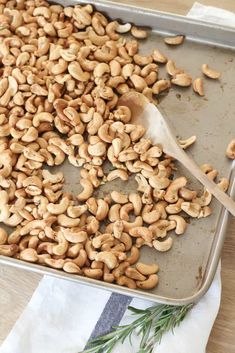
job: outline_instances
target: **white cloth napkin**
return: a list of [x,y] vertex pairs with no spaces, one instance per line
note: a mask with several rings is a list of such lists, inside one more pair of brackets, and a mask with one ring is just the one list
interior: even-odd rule
[[[83,349],[90,338],[107,332],[113,325],[124,324],[133,320],[127,308],[128,304],[140,308],[146,308],[154,303],[108,292],[97,288],[88,287],[67,281],[44,276],[26,308],[14,326],[12,330],[0,348],[0,353],[77,353]],[[179,327],[175,329],[174,334],[169,332],[163,336],[161,344],[156,346],[154,352],[161,353],[205,353],[206,346],[210,332],[219,309],[221,293],[220,265],[214,280],[207,293],[186,317]],[[235,26],[235,14],[221,9],[210,7],[195,3],[188,16],[212,22]],[[134,335],[131,347],[128,340],[114,349],[113,353],[136,353],[138,345],[138,337]]]
[[196,1],[190,10],[187,15],[187,17],[189,17],[208,22],[215,23],[222,25],[228,26],[235,27],[235,13],[226,10],[211,6],[206,6],[197,2]]
[[[88,287],[64,280],[56,279],[48,276],[44,276],[26,308],[0,349],[0,353],[77,353],[83,349],[92,334],[103,333],[104,328],[108,330],[113,318],[121,318],[128,304],[140,308],[144,308],[154,305],[151,302],[119,295],[100,289]],[[160,344],[154,352],[161,353],[204,353],[209,334],[219,308],[221,288],[220,273],[220,267],[213,283],[207,293],[185,318],[179,327],[175,328],[174,335],[170,332],[164,335]],[[113,353],[137,353],[138,339],[134,334],[131,347],[128,340],[114,349]],[[125,324],[130,322],[134,319],[127,310],[119,324]]]

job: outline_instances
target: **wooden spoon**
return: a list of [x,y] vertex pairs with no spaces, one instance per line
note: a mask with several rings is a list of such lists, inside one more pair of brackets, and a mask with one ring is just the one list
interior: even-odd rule
[[153,143],[161,144],[164,152],[182,163],[186,169],[188,169],[191,174],[202,183],[207,190],[235,217],[235,202],[204,174],[198,166],[185,152],[178,144],[174,134],[170,128],[168,123],[154,104],[150,103],[146,97],[142,94],[137,92],[131,91],[120,97],[118,105],[126,105],[131,109],[134,122],[143,125],[147,130],[146,132],[148,137],[152,139]]

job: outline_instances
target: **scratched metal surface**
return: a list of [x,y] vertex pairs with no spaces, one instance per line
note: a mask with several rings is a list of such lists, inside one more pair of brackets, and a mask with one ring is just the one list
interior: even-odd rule
[[[169,93],[160,103],[159,108],[171,121],[177,136],[184,138],[193,135],[197,135],[197,143],[188,151],[198,164],[211,163],[220,172],[220,176],[230,176],[232,169],[232,163],[225,158],[224,152],[228,143],[235,135],[235,101],[234,97],[235,85],[235,32],[228,28],[217,27],[187,19],[183,17],[163,14],[158,12],[132,8],[103,1],[95,1],[96,8],[104,11],[113,19],[120,18],[124,21],[131,21],[137,24],[152,26],[153,32],[147,40],[142,41],[141,52],[147,54],[157,47],[161,50],[194,78],[201,76],[201,63],[207,63],[223,73],[219,81],[205,79],[205,97],[202,98],[193,93],[192,88],[172,88]],[[179,304],[196,301],[204,294],[213,279],[226,233],[226,227],[228,220],[228,215],[220,206],[217,201],[212,200],[213,215],[205,219],[191,220],[186,233],[181,236],[175,236],[173,230],[171,235],[174,239],[174,245],[170,252],[160,253],[147,247],[141,249],[141,260],[148,263],[157,262],[160,267],[158,287],[148,292],[123,288],[119,286],[68,274],[39,266],[24,263],[13,259],[1,258],[1,261],[10,265],[17,266],[43,273],[48,273],[60,277],[105,288],[111,290],[160,302]],[[61,167],[65,174],[66,188],[75,193],[79,191],[79,174],[77,169],[67,163]],[[172,48],[164,44],[161,36],[167,32],[172,33],[183,33],[187,38],[182,46]],[[115,189],[128,192],[136,186],[133,182],[121,183],[114,182],[107,185],[109,191]],[[201,190],[200,186],[181,165],[177,165],[179,174],[183,174],[188,177],[189,185]],[[159,76],[163,78],[167,76],[164,67],[160,67]],[[75,1],[61,1],[61,3],[70,5],[78,2]],[[234,195],[234,184],[231,191]],[[234,174],[231,178],[234,182]]]

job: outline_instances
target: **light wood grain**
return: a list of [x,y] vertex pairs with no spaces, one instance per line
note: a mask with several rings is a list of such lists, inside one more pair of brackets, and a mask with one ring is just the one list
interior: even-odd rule
[[[227,238],[224,247],[222,257],[222,281],[223,287],[221,307],[210,337],[207,348],[207,353],[235,353],[235,272],[235,218],[230,223],[227,234]],[[6,266],[0,266],[0,345],[27,304],[41,277],[40,275],[35,274],[21,270],[16,270]],[[134,5],[152,8],[162,11],[166,11],[185,15],[190,8],[195,0],[118,0],[117,3],[128,3]],[[235,0],[200,0],[201,3],[213,6],[217,6],[235,12]]]

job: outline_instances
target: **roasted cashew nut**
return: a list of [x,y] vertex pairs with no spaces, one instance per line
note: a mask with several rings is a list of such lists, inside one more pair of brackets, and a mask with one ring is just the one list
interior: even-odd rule
[[232,139],[228,145],[226,151],[226,156],[231,159],[233,159],[231,160],[235,159],[235,139]]
[[94,188],[93,187],[92,183],[88,180],[86,179],[82,179],[81,178],[80,183],[83,188],[83,191],[79,194],[77,195],[77,199],[80,201],[86,201],[93,193]]

